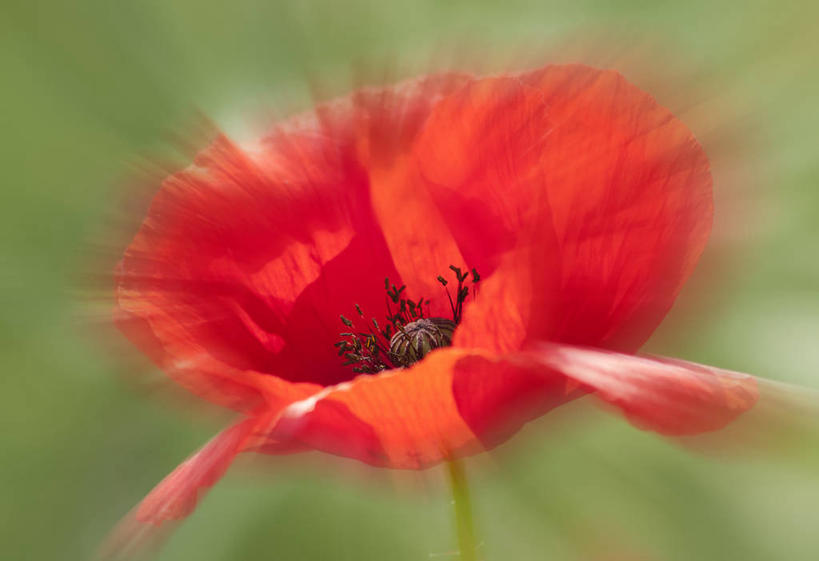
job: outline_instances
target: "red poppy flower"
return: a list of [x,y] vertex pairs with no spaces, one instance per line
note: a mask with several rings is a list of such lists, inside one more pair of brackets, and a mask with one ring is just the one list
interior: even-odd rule
[[117,319],[124,332],[178,383],[203,398],[241,412],[243,417],[175,470],[138,506],[120,539],[132,539],[138,530],[189,514],[202,490],[213,484],[241,450],[276,453],[315,449],[385,467],[419,469],[496,446],[516,432],[524,423],[586,393],[616,406],[638,427],[667,435],[686,435],[720,429],[756,403],[756,384],[749,376],[685,362],[634,356],[667,312],[703,250],[712,222],[711,180],[707,158],[690,131],[666,109],[615,72],[568,64],[486,79],[453,74],[432,76],[380,89],[364,89],[282,123],[252,146],[238,145],[222,136],[196,157],[193,166],[166,179],[117,271]]

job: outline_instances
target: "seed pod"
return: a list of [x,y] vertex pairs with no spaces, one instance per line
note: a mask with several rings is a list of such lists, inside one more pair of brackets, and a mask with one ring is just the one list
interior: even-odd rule
[[396,365],[406,367],[420,360],[433,349],[450,346],[456,325],[452,320],[441,318],[423,318],[407,324],[393,335],[390,341],[390,359]]

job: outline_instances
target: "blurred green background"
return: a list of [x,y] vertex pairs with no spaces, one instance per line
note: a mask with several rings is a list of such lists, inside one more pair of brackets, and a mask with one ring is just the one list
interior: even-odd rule
[[[579,1],[569,3],[524,1],[294,2],[155,0],[54,2],[3,2],[0,12],[2,212],[0,220],[0,409],[3,418],[0,473],[0,558],[11,560],[87,560],[112,525],[173,467],[219,429],[214,417],[150,397],[126,380],[135,352],[112,353],[86,326],[92,304],[77,294],[93,246],[125,244],[107,225],[133,163],[146,154],[164,154],[168,132],[181,129],[197,107],[218,120],[241,105],[275,107],[311,103],[303,94],[307,78],[344,77],[359,61],[430,61],[439,50],[478,44],[490,53],[519,52],[544,42],[581,44],[595,33],[616,38],[595,48],[626,49],[648,41],[663,48],[642,51],[658,66],[671,75],[682,60],[721,97],[698,123],[720,120],[735,149],[713,148],[732,162],[715,168],[717,183],[732,184],[734,202],[717,207],[717,226],[726,225],[713,263],[730,254],[730,266],[704,268],[721,274],[719,293],[708,282],[693,285],[649,349],[819,389],[819,102],[819,51],[815,3]],[[692,455],[602,412],[554,430],[546,419],[528,428],[490,467],[473,474],[477,518],[487,560],[815,560],[819,554],[819,466],[815,441],[804,441],[791,454],[723,461]],[[329,458],[315,458],[324,469],[302,470],[291,460],[231,471],[163,549],[160,560],[413,560],[454,558],[448,499],[436,469],[427,474],[429,484],[400,490]]]

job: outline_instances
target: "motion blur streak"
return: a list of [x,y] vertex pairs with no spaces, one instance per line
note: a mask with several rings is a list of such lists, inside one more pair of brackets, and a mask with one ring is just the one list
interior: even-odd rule
[[[186,166],[219,128],[241,143],[257,137],[258,128],[298,112],[366,84],[390,83],[436,69],[462,69],[481,74],[567,61],[616,68],[686,123],[708,153],[715,186],[715,223],[709,246],[674,308],[643,350],[756,374],[783,384],[758,383],[759,401],[754,410],[718,434],[715,447],[702,435],[683,445],[729,456],[729,463],[688,453],[578,400],[530,425],[515,440],[470,464],[485,559],[583,559],[812,561],[816,558],[819,449],[813,420],[814,394],[799,387],[819,388],[819,303],[815,294],[819,280],[815,137],[819,126],[816,3],[718,2],[653,3],[588,0],[566,3],[511,0],[502,3],[422,0],[410,6],[359,0],[286,3],[239,0],[224,4],[187,0],[134,2],[11,2],[0,6],[0,61],[4,70],[0,260],[0,355],[4,417],[0,557],[11,559],[88,559],[114,523],[175,465],[232,421],[225,414],[191,399],[109,332],[110,355],[88,336],[88,319],[108,324],[110,277],[88,290],[87,273],[108,274],[137,228],[158,180]],[[248,454],[170,541],[159,559],[211,561],[241,559],[388,559],[410,561],[453,550],[447,503],[436,469],[422,474],[378,471],[324,455],[266,458]],[[110,207],[119,201],[124,211],[110,220]]]

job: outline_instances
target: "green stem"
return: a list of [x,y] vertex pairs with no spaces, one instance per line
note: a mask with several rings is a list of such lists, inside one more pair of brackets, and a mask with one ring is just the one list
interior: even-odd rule
[[460,557],[461,561],[477,561],[477,550],[472,512],[471,500],[464,465],[460,460],[454,460],[447,463],[449,479],[453,498],[453,509],[457,534]]

